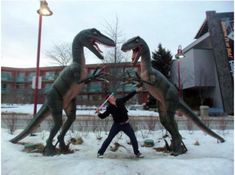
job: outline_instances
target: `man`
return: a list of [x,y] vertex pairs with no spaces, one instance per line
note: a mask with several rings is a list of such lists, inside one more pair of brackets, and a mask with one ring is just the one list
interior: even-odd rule
[[[134,153],[135,154],[137,158],[143,158],[144,156],[140,153],[138,148],[138,144],[134,131],[129,123],[128,112],[125,106],[125,103],[132,97],[136,94],[136,91],[134,91],[128,94],[128,95],[121,98],[117,98],[113,95],[109,96],[108,99],[108,105],[105,112],[104,113],[100,113],[100,109],[98,108],[97,107],[96,111],[101,119],[105,118],[111,114],[113,118],[113,124],[111,128],[108,136],[104,142],[103,143],[101,147],[98,151],[97,157],[99,158],[103,158],[103,155],[109,145],[114,137],[121,131],[122,131],[130,138],[132,145]],[[141,89],[137,89],[138,92]]]

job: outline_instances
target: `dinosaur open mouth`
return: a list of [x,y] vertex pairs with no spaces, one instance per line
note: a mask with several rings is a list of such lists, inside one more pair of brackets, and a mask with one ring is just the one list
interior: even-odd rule
[[133,51],[132,54],[132,63],[136,63],[138,60],[138,58],[140,54],[139,55],[140,51],[140,49],[141,48],[137,47],[131,50]]
[[102,54],[103,54],[103,52],[100,48],[99,45],[100,47],[99,43],[100,44],[103,46],[110,47],[114,47],[115,45],[115,44],[111,39],[107,38],[92,38],[90,41],[90,48],[89,46],[90,51],[94,53],[97,57],[103,60],[104,58]]
[[[103,51],[99,48],[98,44],[100,44],[101,43],[94,40],[92,43],[94,47],[98,52],[103,53]],[[97,44],[97,43],[99,43]]]

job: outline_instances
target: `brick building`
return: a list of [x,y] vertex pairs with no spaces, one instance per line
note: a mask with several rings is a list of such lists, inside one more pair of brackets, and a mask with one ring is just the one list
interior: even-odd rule
[[[105,64],[105,69],[104,71],[109,73],[113,76],[110,77],[110,85],[102,81],[93,81],[84,86],[83,90],[77,97],[77,104],[82,105],[95,105],[99,104],[103,101],[105,96],[112,91],[116,91],[118,96],[127,94],[129,92],[134,89],[132,85],[121,85],[122,80],[124,75],[126,71],[132,72],[137,71],[139,72],[140,66],[138,63],[135,67],[130,63],[121,63],[117,64]],[[32,81],[36,74],[36,68],[21,68],[5,67],[1,67],[1,91],[2,103],[33,103],[34,95],[34,91],[32,88]],[[45,99],[48,90],[53,82],[57,77],[63,68],[64,67],[57,66],[55,67],[40,67],[40,75],[42,79],[41,84],[41,89],[39,90],[38,103],[43,103]],[[143,91],[133,98],[131,99],[130,103],[134,104],[138,103],[141,104],[147,100],[147,92]],[[92,73],[98,66],[100,68],[104,66],[103,64],[91,64],[87,65],[88,73]]]

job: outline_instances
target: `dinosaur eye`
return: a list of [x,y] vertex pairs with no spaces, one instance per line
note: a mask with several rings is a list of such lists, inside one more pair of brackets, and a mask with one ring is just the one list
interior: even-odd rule
[[137,43],[140,41],[140,37],[138,35],[135,40],[136,44]]
[[97,31],[93,31],[93,32],[94,35],[98,35],[98,32]]

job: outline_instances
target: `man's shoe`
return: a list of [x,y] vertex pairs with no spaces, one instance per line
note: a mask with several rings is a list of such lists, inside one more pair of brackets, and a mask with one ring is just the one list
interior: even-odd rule
[[103,158],[104,157],[103,154],[98,153],[97,156],[97,158]]
[[137,155],[136,153],[136,158],[144,158],[144,155],[142,153],[138,153]]

